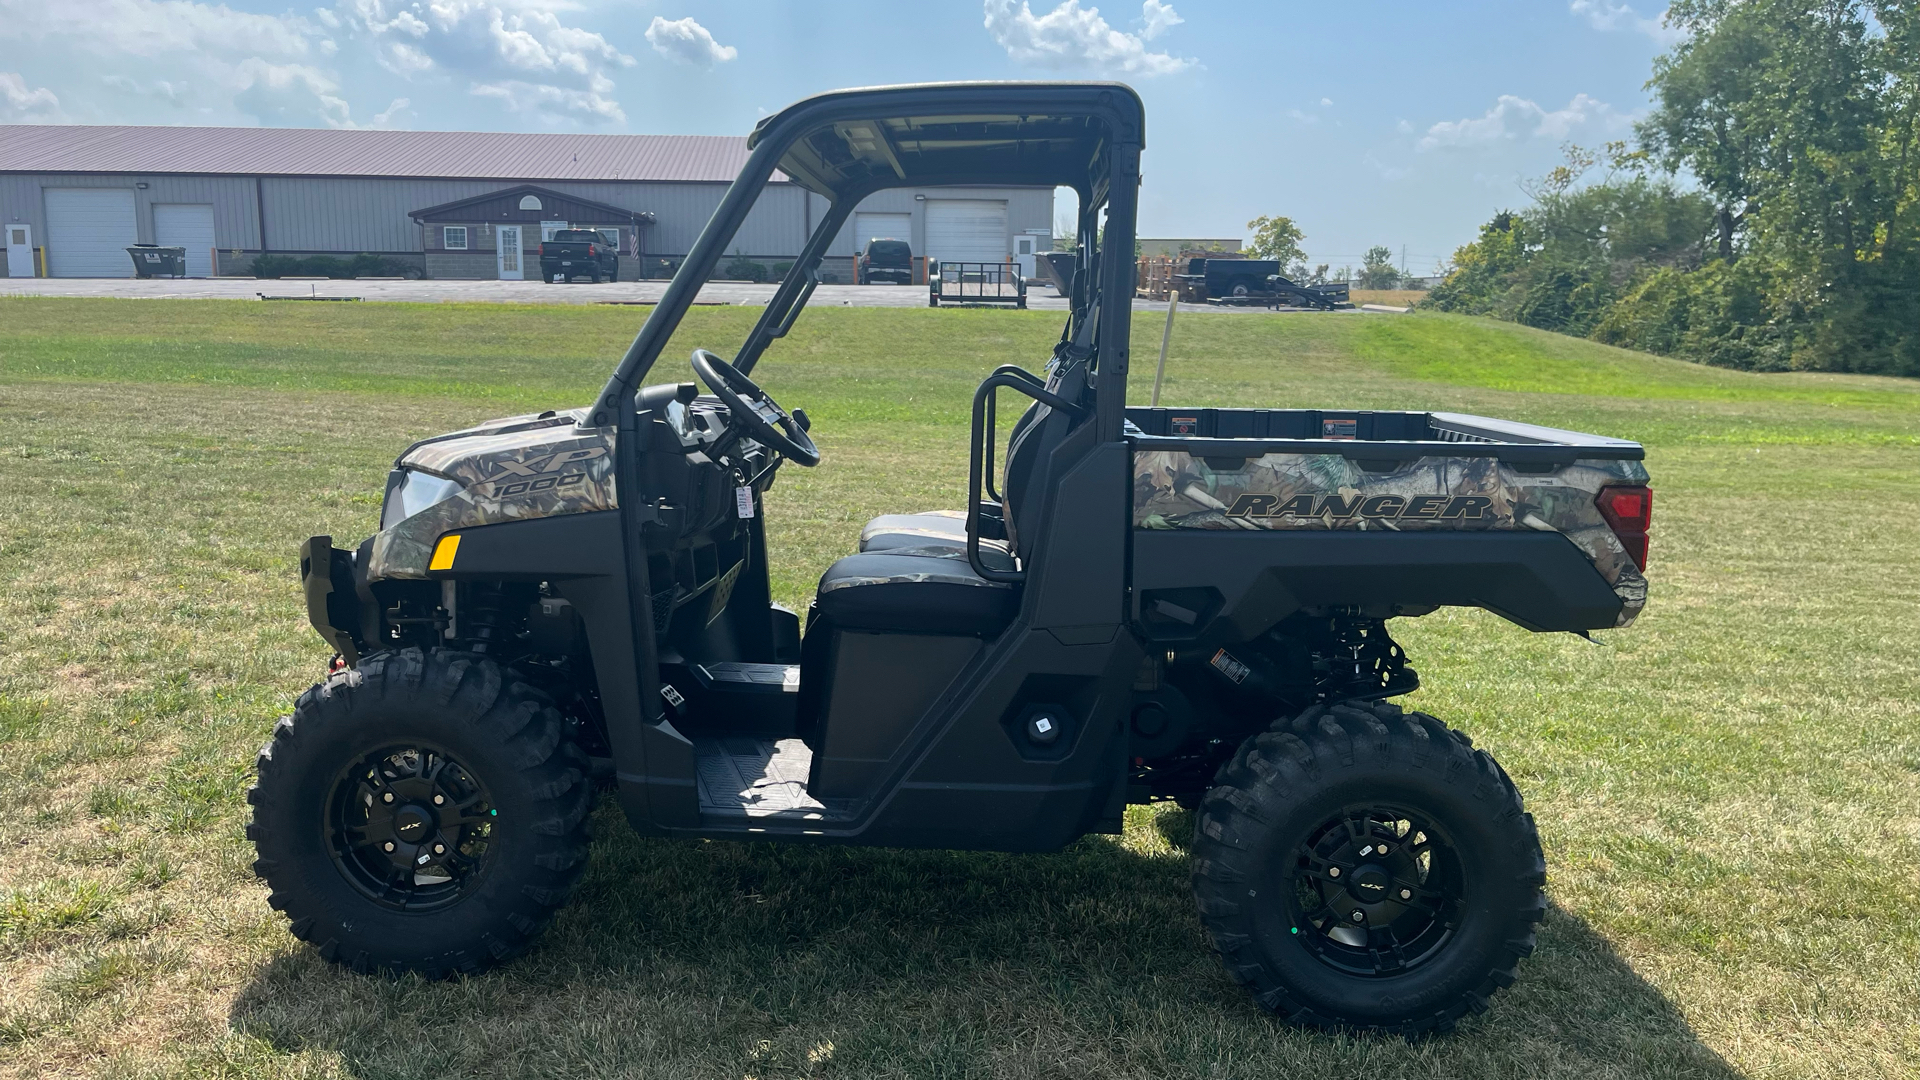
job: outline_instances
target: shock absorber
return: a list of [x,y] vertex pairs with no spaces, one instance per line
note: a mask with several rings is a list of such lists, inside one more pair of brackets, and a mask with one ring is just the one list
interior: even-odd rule
[[504,589],[501,585],[475,582],[465,586],[460,597],[461,604],[457,619],[458,643],[472,651],[482,653],[497,652],[513,637],[512,628],[507,625],[507,607]]

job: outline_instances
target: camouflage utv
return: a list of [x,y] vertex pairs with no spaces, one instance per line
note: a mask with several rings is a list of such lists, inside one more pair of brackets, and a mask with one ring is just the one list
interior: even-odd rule
[[[325,958],[360,969],[442,976],[485,970],[526,949],[569,895],[588,853],[584,823],[597,786],[611,786],[634,829],[668,837],[1047,852],[1089,833],[1119,833],[1127,804],[1169,799],[1194,809],[1197,910],[1229,970],[1265,1008],[1300,1024],[1407,1032],[1446,1028],[1513,980],[1545,909],[1542,849],[1517,791],[1493,758],[1433,717],[1391,703],[1420,684],[1388,624],[1449,605],[1482,607],[1540,633],[1627,626],[1642,607],[1650,497],[1638,444],[1473,416],[1355,410],[1128,408],[1126,401],[1142,103],[1121,84],[916,85],[822,94],[765,119],[752,134],[750,159],[598,398],[586,407],[496,420],[408,447],[389,474],[379,532],[350,549],[314,536],[300,554],[310,619],[339,655],[260,754],[250,830],[274,905]],[[803,619],[770,599],[763,495],[784,465],[820,465],[806,414],[779,406],[750,374],[807,303],[822,255],[864,197],[893,186],[1070,185],[1082,206],[1062,335],[1038,374],[1009,363],[986,375],[974,396],[966,506],[875,518],[824,575]],[[830,203],[798,259],[733,357],[693,352],[694,383],[644,380],[775,170]],[[1000,395],[1028,402],[1000,452]]]

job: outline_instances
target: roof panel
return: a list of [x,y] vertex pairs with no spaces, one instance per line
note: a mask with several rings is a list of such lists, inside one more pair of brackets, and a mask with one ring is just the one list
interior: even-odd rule
[[321,129],[30,125],[0,125],[0,172],[166,173],[300,176],[304,175],[542,180],[732,181],[748,156],[747,138],[734,136],[384,131]]

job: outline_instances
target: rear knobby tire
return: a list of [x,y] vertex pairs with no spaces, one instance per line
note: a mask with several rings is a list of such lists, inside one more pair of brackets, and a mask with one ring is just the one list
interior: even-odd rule
[[[304,692],[259,755],[247,835],[257,848],[256,873],[270,885],[269,904],[289,917],[291,933],[331,961],[361,971],[410,972],[434,979],[483,971],[524,951],[565,902],[587,859],[586,821],[593,795],[588,758],[568,737],[564,721],[548,697],[480,655],[459,651],[410,649],[373,655]],[[396,760],[431,765],[393,781],[371,780],[361,762],[380,761],[391,748],[400,748]],[[393,868],[388,863],[426,855],[440,836],[453,846],[445,867]],[[397,809],[417,806],[409,820],[376,805],[397,790]]]
[[[1491,756],[1431,716],[1376,702],[1317,706],[1248,740],[1219,772],[1197,815],[1192,880],[1202,920],[1230,975],[1248,988],[1262,1007],[1292,1022],[1329,1029],[1413,1034],[1449,1030],[1463,1014],[1483,1012],[1491,995],[1513,983],[1545,912],[1545,865],[1535,826],[1512,782]],[[1369,837],[1390,841],[1391,856],[1360,857]],[[1410,895],[1407,904],[1358,902],[1356,894],[1393,899]]]

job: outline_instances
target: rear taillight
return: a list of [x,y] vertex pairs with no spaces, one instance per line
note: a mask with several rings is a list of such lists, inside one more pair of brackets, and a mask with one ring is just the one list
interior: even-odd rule
[[597,249],[595,245],[590,243],[587,252],[588,257],[597,257]]
[[1596,505],[1605,520],[1640,569],[1644,571],[1647,567],[1652,501],[1652,490],[1644,485],[1618,485],[1603,487],[1596,497]]
[[538,256],[544,258],[544,243],[540,243],[537,247]]

